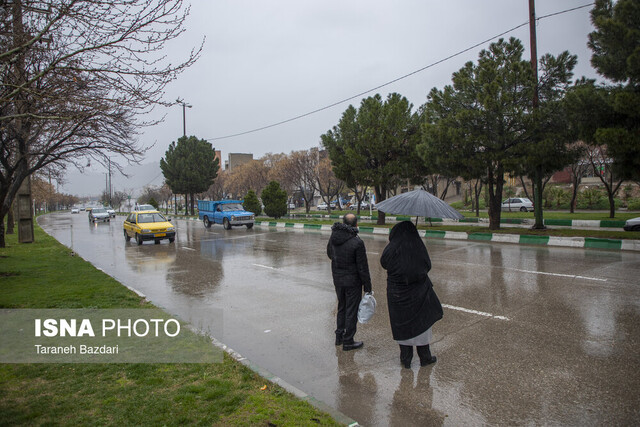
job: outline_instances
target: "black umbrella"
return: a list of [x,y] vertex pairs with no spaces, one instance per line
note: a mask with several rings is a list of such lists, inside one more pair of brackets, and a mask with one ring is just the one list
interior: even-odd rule
[[392,197],[377,204],[378,210],[388,214],[404,215],[431,218],[442,218],[463,219],[463,215],[442,200],[426,191],[420,189],[400,194]]

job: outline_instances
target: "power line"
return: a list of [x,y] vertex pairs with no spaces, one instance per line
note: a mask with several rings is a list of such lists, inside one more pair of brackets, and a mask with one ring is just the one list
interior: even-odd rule
[[[218,137],[210,138],[206,141],[213,141],[227,139],[261,131],[294,121],[317,113],[331,108],[360,97],[414,75],[454,58],[483,45],[495,39],[503,36],[529,24],[529,20],[523,23],[471,46],[421,68],[399,77],[377,86],[349,97],[325,106],[291,118],[275,123],[239,133]],[[549,14],[536,18],[537,21],[588,7],[596,3],[590,3],[584,5]]]

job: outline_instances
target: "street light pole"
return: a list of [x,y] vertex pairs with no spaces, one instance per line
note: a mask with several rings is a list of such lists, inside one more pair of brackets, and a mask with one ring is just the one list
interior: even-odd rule
[[[188,104],[183,100],[177,97],[176,102],[177,104],[182,105],[183,109],[183,135],[186,139],[186,108],[191,108],[193,107],[189,104]],[[178,195],[174,194],[174,212],[176,216],[177,214],[177,196]],[[185,207],[187,202],[185,198]]]
[[183,136],[187,137],[186,136],[186,108],[192,108],[192,105],[188,104],[179,98],[176,101],[177,104],[182,105],[183,109]]

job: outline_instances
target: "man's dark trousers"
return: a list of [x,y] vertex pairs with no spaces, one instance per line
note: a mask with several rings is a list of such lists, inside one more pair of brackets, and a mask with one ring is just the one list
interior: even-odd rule
[[348,344],[353,343],[357,324],[357,315],[359,306],[362,296],[362,288],[359,286],[351,286],[347,287],[339,286],[335,288],[338,300],[337,325],[336,334],[340,334],[344,330],[343,343]]

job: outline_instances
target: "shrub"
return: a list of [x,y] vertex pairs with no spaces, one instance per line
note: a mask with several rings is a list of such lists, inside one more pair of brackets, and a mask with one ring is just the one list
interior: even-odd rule
[[569,192],[558,186],[547,186],[543,192],[543,206],[546,208],[553,208],[558,209],[563,208],[567,208],[570,198]]
[[243,203],[243,207],[246,211],[254,213],[257,216],[262,213],[262,209],[261,204],[254,190],[249,190],[244,199]]
[[627,205],[629,210],[640,210],[640,198],[634,198],[628,200]]
[[287,213],[287,201],[288,197],[286,191],[281,189],[279,183],[275,181],[271,181],[263,191],[262,190],[261,196],[264,206],[265,214],[276,219],[281,217]]

